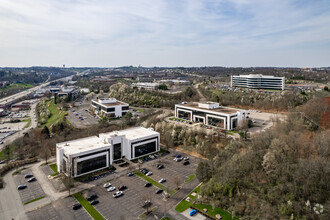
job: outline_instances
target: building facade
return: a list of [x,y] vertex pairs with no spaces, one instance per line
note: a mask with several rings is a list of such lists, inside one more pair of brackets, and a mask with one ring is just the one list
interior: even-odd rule
[[231,87],[241,87],[253,89],[267,89],[284,90],[285,88],[285,77],[277,77],[259,74],[250,74],[248,75],[231,76]]
[[143,82],[139,82],[137,83],[133,83],[130,85],[134,88],[149,90],[157,90],[159,86],[159,84],[157,83],[146,82],[142,83]]
[[110,98],[108,99],[102,99],[92,100],[92,102],[90,106],[90,110],[94,112],[96,115],[101,116],[106,116],[110,118],[115,118],[124,116],[129,110],[129,104],[119,101],[114,98]]
[[56,144],[56,159],[58,171],[64,173],[69,176],[76,177],[107,168],[109,168],[113,162],[125,158],[131,160],[142,157],[149,154],[158,152],[160,149],[160,135],[151,128],[137,127],[108,133],[103,133],[98,136],[93,136]]
[[225,130],[231,130],[236,128],[239,124],[246,116],[245,110],[220,106],[219,103],[212,102],[208,102],[198,103],[192,102],[190,103],[184,102],[181,104],[175,104],[175,117],[178,118],[183,119],[194,122],[199,122],[211,126],[218,127]]

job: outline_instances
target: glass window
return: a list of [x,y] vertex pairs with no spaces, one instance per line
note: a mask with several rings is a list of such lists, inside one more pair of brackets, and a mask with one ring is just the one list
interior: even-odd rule
[[129,106],[122,106],[122,111],[129,110]]
[[82,161],[77,163],[77,175],[79,175],[85,173],[102,168],[107,166],[106,161],[106,155],[102,155],[104,156],[100,156],[86,160]]
[[232,122],[232,129],[236,128],[237,126],[237,119],[233,119]]
[[113,160],[116,160],[121,159],[122,156],[121,151],[121,143],[117,143],[119,144],[114,144],[113,151]]
[[113,107],[111,108],[107,108],[106,111],[109,112],[115,112],[115,108]]
[[208,119],[208,125],[214,126],[222,128],[224,128],[224,120],[219,118],[214,118],[209,116]]
[[135,147],[135,157],[139,157],[156,151],[156,142],[153,142],[145,144]]
[[182,119],[189,120],[191,120],[191,113],[183,111],[180,111],[179,109],[178,113],[178,117]]

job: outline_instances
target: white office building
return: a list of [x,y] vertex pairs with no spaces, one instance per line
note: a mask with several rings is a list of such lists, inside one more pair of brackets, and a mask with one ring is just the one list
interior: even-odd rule
[[159,84],[158,83],[144,82],[145,83],[141,82],[137,82],[139,83],[132,83],[131,87],[132,86],[134,88],[136,88],[148,90],[157,90],[159,86]]
[[110,118],[115,118],[124,116],[129,110],[129,104],[119,101],[114,98],[109,98],[107,99],[102,99],[92,100],[91,107],[90,105],[90,110],[94,112],[96,115],[101,116],[107,116]]
[[284,90],[285,88],[285,77],[278,77],[266,75],[258,74],[251,74],[247,75],[231,76],[231,87],[241,87],[253,89],[267,89]]
[[98,135],[56,144],[56,159],[58,171],[64,173],[69,176],[76,177],[107,168],[109,168],[113,162],[125,158],[131,160],[142,157],[148,154],[155,153],[160,150],[160,135],[151,128],[137,127],[108,133],[103,133]]
[[236,128],[239,124],[246,116],[245,110],[234,108],[220,106],[218,103],[208,101],[200,103],[192,102],[189,103],[185,102],[181,104],[175,104],[175,117],[183,119],[194,122],[200,122],[206,125],[217,127],[227,130],[231,130]]

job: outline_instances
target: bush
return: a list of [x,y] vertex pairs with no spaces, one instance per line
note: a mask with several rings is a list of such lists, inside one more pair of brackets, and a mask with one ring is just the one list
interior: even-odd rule
[[0,179],[0,189],[3,188],[3,180],[1,176]]

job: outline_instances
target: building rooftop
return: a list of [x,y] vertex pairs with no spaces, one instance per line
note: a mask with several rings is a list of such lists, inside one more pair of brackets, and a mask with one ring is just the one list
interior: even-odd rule
[[92,137],[88,137],[74,140],[60,143],[57,144],[57,146],[62,147],[60,148],[64,149],[65,154],[71,155],[96,149],[97,149],[101,147],[108,146],[110,145],[103,140],[96,136],[90,136]]
[[138,127],[133,127],[135,128],[124,129],[126,130],[115,131],[107,133],[104,133],[100,134],[100,136],[101,138],[115,136],[120,136],[124,135],[128,140],[133,140],[143,138],[147,136],[155,135],[159,134],[159,133],[150,128]]
[[102,99],[92,100],[92,102],[94,102],[104,106],[111,106],[124,105],[128,105],[128,104],[117,100],[114,98],[110,98],[106,99]]
[[237,76],[233,75],[233,77],[241,77],[256,78],[284,78],[282,77],[276,77],[271,75],[255,74],[250,74],[246,75],[239,75]]
[[[216,108],[212,109],[202,108],[204,107],[199,107],[200,105],[200,103],[194,102],[185,102],[182,104],[177,104],[177,106],[186,107],[194,108],[199,109],[202,111],[211,111],[226,114],[232,114],[242,110],[242,109],[228,107],[220,106]],[[213,103],[215,102],[206,102],[203,104],[208,104]]]

